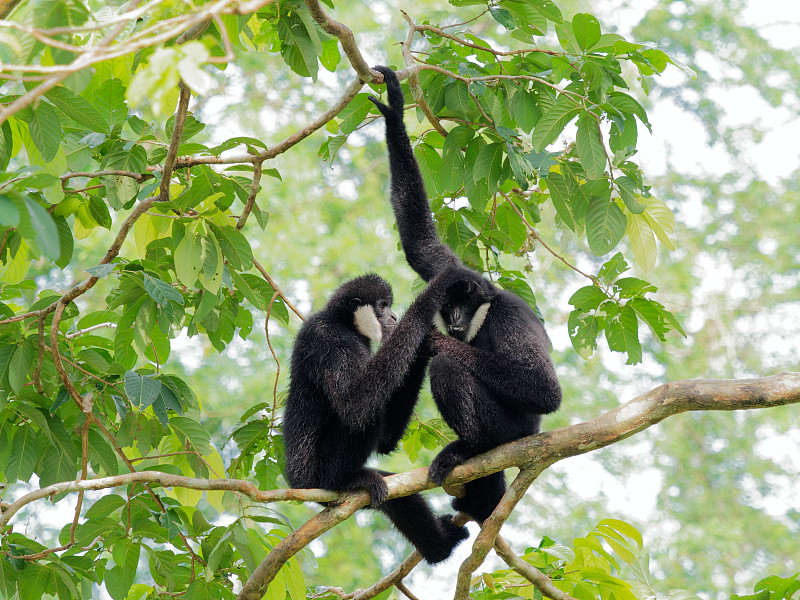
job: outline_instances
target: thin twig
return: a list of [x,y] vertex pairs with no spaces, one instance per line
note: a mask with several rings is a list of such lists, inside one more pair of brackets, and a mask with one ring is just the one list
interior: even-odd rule
[[[424,94],[419,79],[418,71],[414,70],[409,77],[409,83],[413,98],[433,127],[442,135],[446,137],[448,133],[443,127],[425,99]],[[406,40],[402,46],[403,57],[407,67],[411,67],[415,65],[414,59],[411,53],[411,46],[416,28],[413,22],[409,16],[405,11],[401,11],[402,15],[409,25],[409,31]]]
[[262,177],[262,169],[263,161],[257,161],[253,163],[254,169],[250,192],[243,211],[238,220],[236,226],[236,230],[241,230],[244,226],[250,213],[255,205],[256,196],[259,190],[261,177]]
[[254,258],[253,261],[254,265],[257,269],[267,281],[273,289],[282,299],[287,306],[303,321],[305,321],[305,317],[299,311],[288,299],[261,264]]

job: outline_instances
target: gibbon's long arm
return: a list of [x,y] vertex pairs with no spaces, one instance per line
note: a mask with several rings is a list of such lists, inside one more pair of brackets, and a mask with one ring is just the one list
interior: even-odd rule
[[324,376],[320,382],[325,395],[330,399],[332,408],[343,423],[353,431],[358,432],[376,423],[378,416],[384,414],[388,400],[402,385],[426,337],[431,331],[433,316],[439,310],[449,288],[459,275],[456,270],[446,270],[433,279],[414,301],[396,327],[374,355],[364,360],[367,355],[357,355],[345,349],[352,343],[348,340],[319,340],[320,343],[330,342],[330,348],[325,357],[325,365],[320,365]]
[[[554,412],[559,408],[561,401],[561,392],[557,377],[551,363],[537,358],[543,356],[546,351],[533,345],[532,340],[518,340],[508,349],[512,351],[510,356],[502,355],[484,350],[451,337],[435,332],[433,345],[439,351],[456,360],[466,368],[493,394],[504,401],[509,407],[528,412],[546,414]],[[513,337],[513,333],[509,333],[509,338]]]
[[[426,348],[421,346],[415,359],[410,368],[410,372],[400,388],[393,394],[386,407],[385,420],[382,436],[379,441],[377,451],[382,454],[389,454],[395,450],[403,436],[410,420],[422,386],[430,356]],[[427,342],[423,342],[424,347]]]
[[396,74],[388,67],[376,65],[375,69],[383,74],[387,87],[388,106],[371,97],[370,98],[384,116],[386,124],[386,140],[388,149],[391,179],[391,201],[398,226],[401,243],[408,263],[420,276],[423,280],[428,281],[437,273],[450,265],[462,265],[461,261],[450,248],[439,239],[432,218],[423,180],[409,140],[403,119],[404,109],[404,98]]

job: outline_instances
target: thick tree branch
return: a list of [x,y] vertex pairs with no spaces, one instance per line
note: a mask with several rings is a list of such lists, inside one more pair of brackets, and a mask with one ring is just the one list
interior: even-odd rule
[[284,564],[293,556],[308,544],[328,530],[345,520],[354,514],[356,510],[366,505],[369,500],[367,492],[363,491],[345,495],[340,503],[329,506],[315,516],[279,543],[273,549],[253,572],[244,584],[241,591],[237,597],[238,600],[260,600],[266,592],[269,584]]
[[[445,484],[464,483],[507,468],[521,467],[531,475],[539,473],[559,460],[593,451],[623,440],[673,415],[691,411],[726,411],[774,407],[800,403],[800,373],[783,373],[769,377],[738,380],[685,380],[662,385],[592,420],[517,440],[472,459],[454,469]],[[29,493],[7,507],[0,517],[0,529],[4,528],[14,514],[33,501],[62,493],[93,489],[104,489],[140,482],[202,490],[227,490],[242,493],[256,502],[269,502],[295,500],[339,503],[328,507],[275,547],[242,588],[241,600],[259,598],[282,565],[302,547],[367,504],[369,496],[364,490],[340,494],[323,490],[283,490],[258,491],[251,482],[228,479],[197,479],[156,472],[142,471],[114,477],[58,483]],[[387,477],[388,498],[396,498],[436,487],[428,478],[428,468],[420,468]],[[514,501],[517,491],[504,498],[498,510],[499,519],[504,513],[501,507]],[[491,525],[494,514],[484,525]],[[496,546],[496,530],[492,539]]]
[[530,485],[544,469],[537,466],[527,466],[522,468],[489,518],[482,524],[481,529],[473,544],[471,555],[460,565],[456,583],[455,600],[465,600],[469,598],[469,590],[472,574],[479,568],[494,545],[500,529],[524,495]]

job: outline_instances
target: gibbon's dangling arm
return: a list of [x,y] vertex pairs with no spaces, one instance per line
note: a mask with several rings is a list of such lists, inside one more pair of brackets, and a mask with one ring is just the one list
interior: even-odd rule
[[373,68],[383,74],[387,87],[388,106],[374,98],[370,98],[384,116],[386,123],[386,140],[388,149],[391,178],[391,201],[398,226],[401,242],[407,261],[423,280],[428,281],[437,273],[449,265],[462,265],[461,261],[450,248],[439,239],[432,218],[423,180],[409,140],[403,120],[404,98],[396,75],[389,67],[377,66]]
[[355,432],[362,431],[377,422],[378,416],[383,415],[392,396],[400,390],[417,358],[423,344],[432,329],[433,316],[440,308],[452,283],[458,279],[460,273],[453,268],[438,274],[417,297],[387,339],[383,340],[377,352],[367,359],[347,351],[349,340],[327,340],[329,349],[325,357],[325,365],[321,365],[323,376],[319,382],[325,395],[330,399],[331,407],[346,426]]

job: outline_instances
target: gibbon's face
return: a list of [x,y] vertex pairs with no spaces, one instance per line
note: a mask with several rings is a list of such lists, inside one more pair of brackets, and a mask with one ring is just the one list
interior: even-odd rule
[[396,326],[398,321],[397,317],[391,309],[391,303],[389,299],[382,298],[370,305],[360,305],[354,312],[354,324],[357,330],[371,340],[378,343],[384,338],[389,335]]
[[435,319],[437,326],[451,336],[461,341],[470,342],[477,334],[482,325],[490,306],[489,298],[479,283],[475,281],[468,281],[460,282],[449,289],[447,297]]

